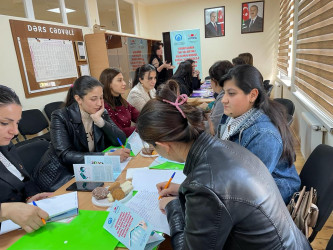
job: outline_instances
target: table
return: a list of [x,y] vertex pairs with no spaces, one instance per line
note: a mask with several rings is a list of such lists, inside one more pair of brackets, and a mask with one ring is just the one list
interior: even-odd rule
[[[150,165],[156,158],[150,158],[144,157],[139,154],[137,156],[133,157],[121,174],[117,179],[119,181],[123,183],[126,179],[127,168],[135,168],[146,167]],[[6,249],[13,244],[25,234],[25,230],[17,230],[10,232],[0,236],[0,249]],[[96,206],[92,204],[91,197],[91,192],[78,192],[79,209],[90,210],[94,210],[105,211],[106,208]],[[60,188],[53,194],[57,195],[67,193],[66,188],[76,180],[74,178]],[[170,243],[169,239],[163,242],[158,249],[172,249]],[[105,183],[104,186],[109,186],[111,183]]]

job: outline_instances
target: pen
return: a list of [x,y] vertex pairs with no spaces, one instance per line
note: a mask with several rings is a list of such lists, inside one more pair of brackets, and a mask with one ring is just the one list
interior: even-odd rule
[[[44,218],[41,218],[42,221],[45,226],[46,224],[46,222]],[[37,207],[38,207],[36,203],[34,202],[36,201],[32,201],[33,205]]]
[[124,146],[119,138],[117,138],[118,141],[122,148],[126,148]]
[[[174,172],[169,180],[166,184],[164,188],[165,189],[167,189],[170,184],[172,180],[175,175],[176,172]],[[158,200],[162,199],[161,198],[161,196],[159,196]]]

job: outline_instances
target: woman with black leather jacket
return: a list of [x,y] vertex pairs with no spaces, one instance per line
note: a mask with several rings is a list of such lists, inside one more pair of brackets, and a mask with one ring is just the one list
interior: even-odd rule
[[[51,116],[51,123],[50,127],[51,135],[50,149],[46,152],[38,166],[34,172],[34,178],[41,189],[44,190],[54,191],[68,181],[73,176],[73,164],[84,163],[84,155],[103,155],[103,150],[111,145],[120,146],[117,137],[124,145],[126,140],[126,134],[115,125],[104,108],[103,93],[103,85],[95,78],[88,76],[82,76],[76,80],[68,92],[67,99],[63,108],[53,112]],[[120,149],[108,154],[119,155],[122,162],[129,156],[129,149]]]
[[141,111],[137,124],[139,134],[143,140],[151,144],[160,155],[174,161],[185,162],[184,173],[187,177],[181,185],[173,184],[164,190],[165,182],[157,185],[159,193],[162,197],[159,203],[161,211],[166,213],[170,228],[173,249],[300,249],[304,250],[311,248],[305,237],[295,225],[288,212],[277,187],[271,175],[263,163],[251,152],[235,143],[214,138],[205,132],[203,111],[186,104],[187,95],[176,96],[178,92],[177,85],[170,81],[160,89],[156,99],[149,101]]

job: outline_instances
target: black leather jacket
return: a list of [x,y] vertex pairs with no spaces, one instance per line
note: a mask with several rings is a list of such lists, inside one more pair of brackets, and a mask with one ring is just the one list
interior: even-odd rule
[[311,248],[304,235],[298,229],[292,220],[288,212],[277,187],[271,175],[261,161],[248,150],[232,142],[219,140],[203,132],[192,146],[185,164],[184,173],[187,177],[180,187],[179,192],[179,199],[173,200],[166,206],[166,210],[171,233],[173,249],[269,249],[295,249],[305,250]]

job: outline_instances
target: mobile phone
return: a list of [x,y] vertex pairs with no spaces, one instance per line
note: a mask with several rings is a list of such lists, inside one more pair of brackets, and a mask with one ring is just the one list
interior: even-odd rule
[[66,188],[66,191],[78,191],[89,192],[93,190],[97,187],[100,187],[104,185],[104,182],[74,182],[74,183],[70,185],[70,186]]

